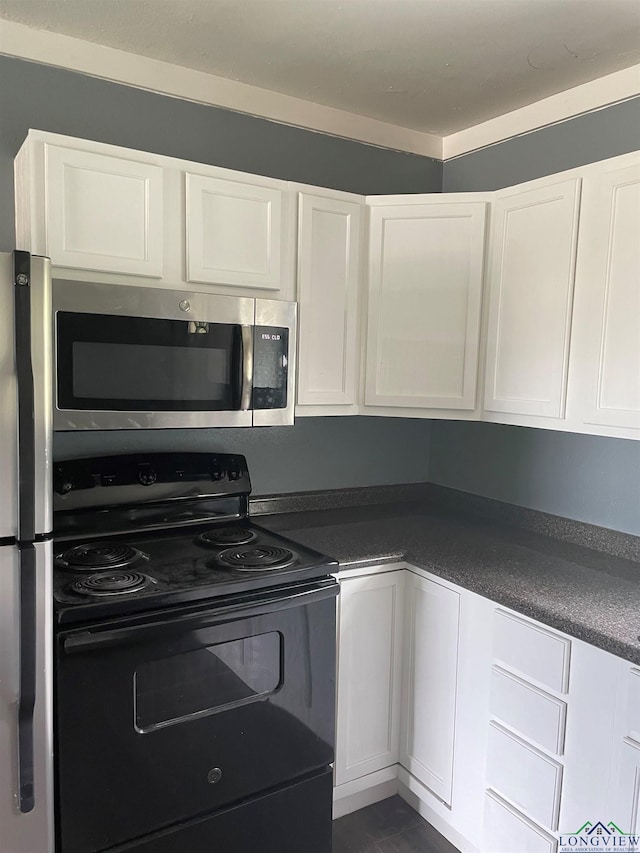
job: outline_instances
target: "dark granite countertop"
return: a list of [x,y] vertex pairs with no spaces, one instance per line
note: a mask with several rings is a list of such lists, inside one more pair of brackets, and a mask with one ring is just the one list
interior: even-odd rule
[[320,509],[253,517],[259,524],[337,559],[343,569],[366,560],[373,564],[404,560],[458,585],[634,663],[640,666],[640,562],[612,555],[521,528],[478,518],[470,514],[440,509],[428,501]]

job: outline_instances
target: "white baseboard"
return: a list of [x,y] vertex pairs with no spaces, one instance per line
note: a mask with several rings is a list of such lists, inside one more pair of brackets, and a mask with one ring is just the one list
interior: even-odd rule
[[428,799],[435,799],[434,795],[423,785],[403,768],[399,768],[398,794],[432,826],[458,850],[462,853],[479,853],[478,849],[466,838],[458,832],[440,815],[428,805]]
[[333,820],[395,795],[398,791],[398,784],[397,773],[398,765],[392,766],[336,787],[333,794]]

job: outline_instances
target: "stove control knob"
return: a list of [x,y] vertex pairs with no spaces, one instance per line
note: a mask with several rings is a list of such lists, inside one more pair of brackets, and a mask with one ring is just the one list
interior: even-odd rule
[[212,481],[218,481],[224,478],[225,471],[218,465],[216,464],[211,467],[211,477]]
[[156,472],[150,467],[140,467],[138,474],[138,478],[140,483],[145,486],[149,486],[154,484],[156,482],[157,478]]
[[233,481],[240,479],[241,473],[239,467],[235,465],[231,464],[228,471],[229,480]]
[[73,483],[66,481],[57,483],[55,489],[58,494],[63,495],[68,494],[73,488]]

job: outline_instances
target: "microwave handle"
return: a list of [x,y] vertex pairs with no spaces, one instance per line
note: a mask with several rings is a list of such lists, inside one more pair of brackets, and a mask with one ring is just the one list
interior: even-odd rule
[[241,325],[241,350],[239,363],[240,367],[240,374],[241,393],[239,410],[243,411],[250,410],[252,401],[253,365],[253,326]]

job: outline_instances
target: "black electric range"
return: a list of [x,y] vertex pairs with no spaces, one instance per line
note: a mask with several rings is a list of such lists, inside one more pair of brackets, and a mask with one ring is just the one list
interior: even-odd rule
[[263,589],[283,584],[292,584],[324,576],[337,564],[329,558],[267,531],[247,520],[216,527],[205,525],[176,531],[135,534],[55,542],[54,601],[57,624],[69,624],[98,618],[111,617]]
[[94,458],[55,463],[54,533],[56,848],[61,853],[158,853],[228,851],[235,853],[330,853],[335,719],[335,644],[337,583],[331,574],[337,564],[332,559],[263,529],[248,519],[249,473],[242,455],[171,453]]
[[58,463],[55,470],[54,519],[54,605],[57,624],[71,624],[265,589],[282,584],[293,584],[325,576],[337,566],[337,561],[264,529],[250,521],[246,514],[251,486],[245,457],[219,454],[155,454],[84,459]]

